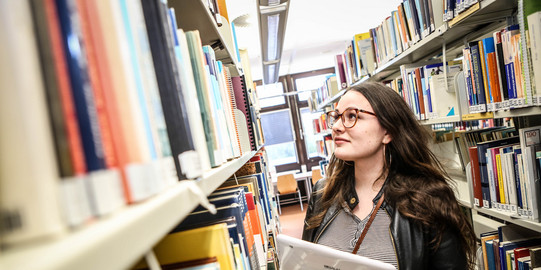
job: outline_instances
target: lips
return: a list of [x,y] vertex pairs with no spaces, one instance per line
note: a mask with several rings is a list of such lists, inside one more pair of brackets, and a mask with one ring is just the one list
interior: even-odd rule
[[337,145],[349,142],[350,141],[340,137],[335,137],[334,140],[335,144],[337,144]]

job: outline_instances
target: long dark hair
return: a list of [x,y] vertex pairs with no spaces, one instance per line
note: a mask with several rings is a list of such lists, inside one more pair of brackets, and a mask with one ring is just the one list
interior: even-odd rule
[[[371,105],[381,126],[385,129],[392,139],[385,147],[385,154],[383,174],[389,173],[384,187],[385,201],[407,218],[424,227],[436,232],[431,244],[437,249],[441,241],[444,231],[448,229],[454,230],[460,237],[461,243],[467,255],[470,268],[474,265],[475,253],[475,235],[471,225],[465,216],[460,207],[449,182],[449,177],[436,157],[428,146],[431,136],[419,123],[411,110],[401,97],[392,89],[380,83],[364,83],[351,87],[347,91],[356,91],[362,94]],[[326,185],[322,192],[322,196],[319,202],[323,210],[308,220],[309,228],[315,228],[319,225],[330,206],[344,200],[344,193],[353,187],[354,166],[349,162],[338,159],[332,155],[328,168]],[[385,181],[382,177],[377,181]]]

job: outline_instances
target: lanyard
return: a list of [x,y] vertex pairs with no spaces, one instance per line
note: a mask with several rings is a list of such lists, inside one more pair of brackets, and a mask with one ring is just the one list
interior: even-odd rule
[[374,210],[373,210],[371,215],[360,236],[352,253],[355,254],[356,254],[366,234],[378,211],[384,200],[384,194],[382,194]]

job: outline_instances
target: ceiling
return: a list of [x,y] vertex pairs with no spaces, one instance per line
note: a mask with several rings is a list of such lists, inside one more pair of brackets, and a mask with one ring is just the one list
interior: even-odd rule
[[[396,9],[403,0],[373,0],[369,1],[355,0],[289,0],[290,2],[280,67],[279,71],[280,75],[292,74],[330,67],[334,67],[334,55],[342,53],[355,34],[365,32],[377,26]],[[262,79],[261,51],[256,9],[256,0],[227,0],[228,15],[231,22],[236,19],[236,31],[239,48],[247,49],[250,57],[252,76],[254,80]],[[249,22],[249,26],[242,26],[241,20]]]

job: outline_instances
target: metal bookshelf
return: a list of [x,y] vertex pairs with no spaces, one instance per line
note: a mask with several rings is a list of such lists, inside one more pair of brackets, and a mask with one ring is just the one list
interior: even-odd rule
[[253,151],[211,170],[203,175],[202,179],[197,181],[191,180],[181,181],[173,187],[141,203],[128,206],[109,216],[103,217],[88,225],[52,239],[46,239],[40,242],[9,249],[0,254],[0,269],[80,269],[126,269],[132,266],[175,226],[194,209],[199,205],[199,197],[190,189],[194,187],[199,188],[206,195],[210,194],[252,157],[257,152]]
[[238,76],[243,73],[236,58],[236,52],[230,26],[228,21],[222,17],[222,25],[218,27],[209,9],[203,0],[168,0],[168,6],[174,8],[178,27],[186,31],[198,30],[200,33],[202,44],[212,46],[215,51],[216,59],[223,62],[225,65],[234,66],[232,70],[232,76]]

